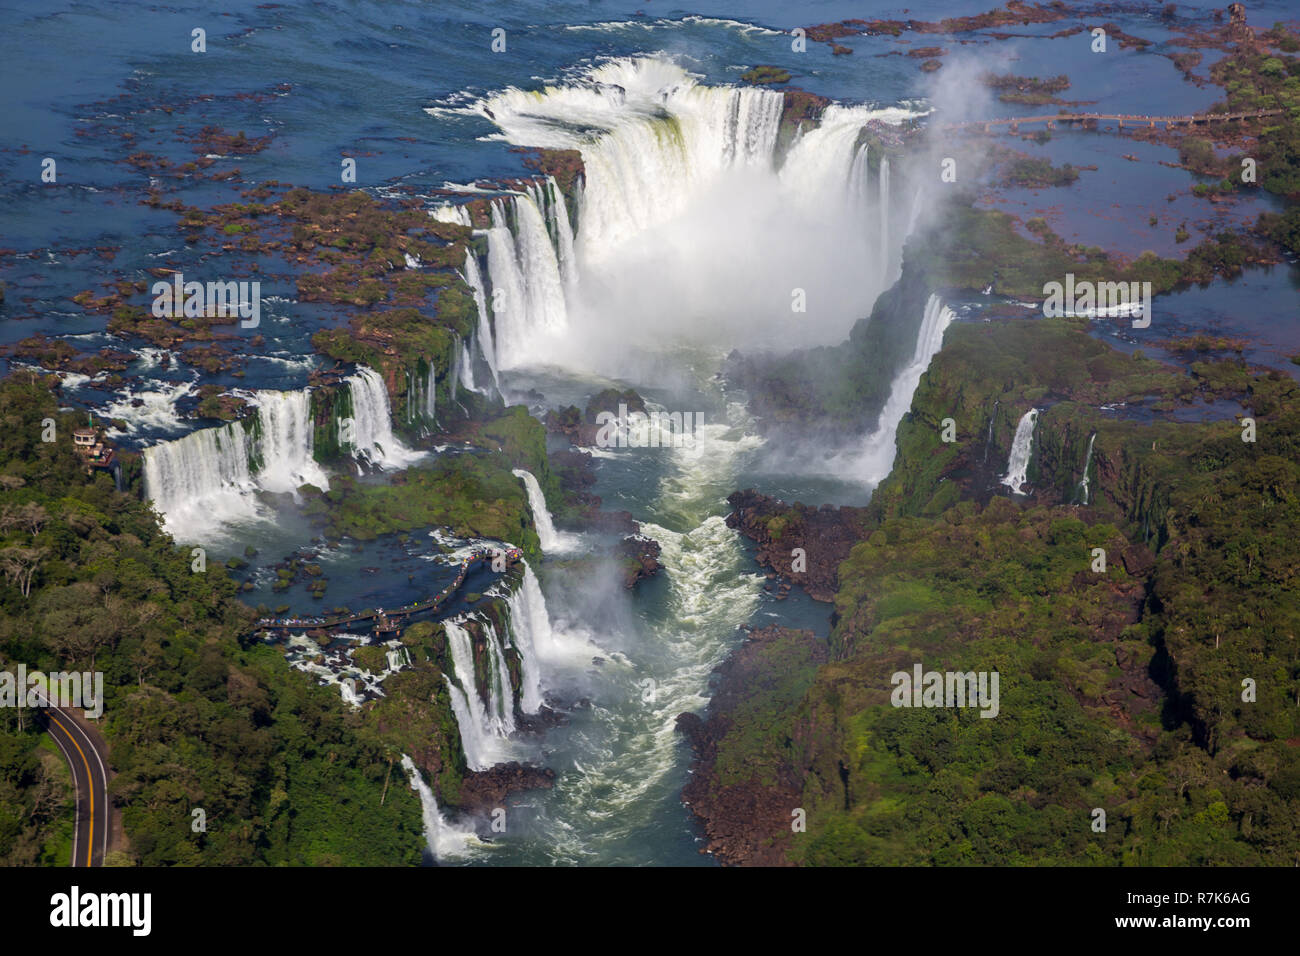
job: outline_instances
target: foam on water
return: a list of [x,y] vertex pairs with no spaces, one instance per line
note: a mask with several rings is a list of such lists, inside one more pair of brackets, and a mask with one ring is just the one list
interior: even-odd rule
[[685,760],[675,728],[677,714],[704,707],[710,674],[729,652],[738,629],[756,611],[763,577],[755,572],[739,539],[721,515],[723,489],[730,489],[746,456],[762,442],[745,429],[743,408],[729,408],[730,422],[708,425],[698,431],[694,448],[659,449],[652,453],[668,456],[669,469],[660,482],[655,506],[665,524],[643,523],[640,532],[660,542],[667,606],[644,622],[648,632],[627,655],[604,652],[608,662],[601,668],[602,692],[593,700],[592,723],[573,743],[572,765],[557,783],[555,799],[547,801],[538,825],[545,834],[545,857],[553,863],[608,862],[632,864],[648,862],[631,849],[665,803],[675,801]]
[[125,424],[125,434],[133,436],[143,433],[176,433],[186,426],[176,407],[178,401],[193,394],[196,389],[195,381],[177,383],[157,382],[155,388],[127,389],[120,398],[109,403],[99,415],[105,418],[122,420]]

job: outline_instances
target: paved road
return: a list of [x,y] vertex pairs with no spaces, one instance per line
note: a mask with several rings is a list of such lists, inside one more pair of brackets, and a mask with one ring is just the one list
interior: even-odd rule
[[103,742],[94,737],[67,711],[44,705],[35,715],[60,748],[68,762],[74,780],[76,813],[72,858],[72,866],[101,866],[106,852],[109,829],[109,807],[107,795],[107,773]]

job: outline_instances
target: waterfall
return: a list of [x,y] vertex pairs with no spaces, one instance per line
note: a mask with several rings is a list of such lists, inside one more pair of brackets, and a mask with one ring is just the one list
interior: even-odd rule
[[328,473],[314,459],[314,429],[309,388],[293,391],[262,390],[251,394],[250,401],[257,409],[257,420],[252,429],[237,421],[220,427],[197,430],[181,438],[156,444],[143,450],[146,495],[163,517],[164,528],[188,543],[219,532],[224,523],[263,517],[255,492],[295,493],[302,484],[310,484],[327,491],[329,487]]
[[564,196],[553,176],[548,176],[549,202],[548,210],[550,227],[555,238],[559,264],[566,295],[571,296],[574,288],[577,284],[577,267],[574,250],[574,236]]
[[1082,476],[1077,486],[1077,504],[1088,505],[1090,501],[1090,483],[1089,472],[1096,434],[1094,431],[1090,436],[1086,454]]
[[330,489],[327,474],[314,458],[314,423],[312,418],[310,389],[292,391],[258,391],[254,399],[258,407],[259,431],[256,444],[261,465],[256,481],[262,489],[272,492],[295,492],[302,484],[310,484],[324,491]]
[[489,697],[490,717],[501,730],[501,735],[507,735],[515,731],[513,686],[511,681],[504,647],[494,625],[489,621],[483,620],[482,625],[485,632],[489,659],[489,678],[490,690]]
[[986,438],[986,443],[982,459],[983,462],[987,462],[993,438],[994,425],[997,414],[997,410],[1000,404],[1000,400],[995,400],[994,408],[990,418]]
[[495,355],[498,368],[509,368],[515,357],[514,350],[524,345],[515,340],[526,331],[527,317],[523,277],[520,272],[514,237],[508,224],[502,201],[494,201],[491,205],[491,226],[487,232],[488,246],[488,273],[492,283],[496,341]]
[[533,473],[520,469],[516,469],[511,472],[523,480],[526,488],[529,504],[533,514],[534,522],[542,551],[549,553],[572,550],[577,536],[556,532],[545,498]]
[[428,368],[425,389],[425,415],[431,423],[436,423],[436,367],[434,362],[431,358],[428,363]]
[[256,487],[250,468],[250,440],[242,424],[237,421],[220,427],[196,430],[181,438],[156,444],[143,450],[143,459],[146,494],[163,518],[163,528],[174,537],[186,543],[197,541],[215,532],[225,522],[258,517],[260,513],[253,495]]
[[[861,109],[832,105],[826,109],[818,125],[806,132],[788,151],[786,159],[779,172],[780,188],[787,198],[815,212],[818,216],[847,214],[854,222],[861,222],[863,211],[869,203],[867,183],[867,145],[858,146],[857,141],[870,114]],[[856,190],[862,201],[843,209],[845,198],[853,199]]]
[[909,237],[914,231],[920,214],[922,202],[922,187],[918,185],[915,191],[908,220],[907,230],[905,238]]
[[441,204],[430,210],[429,215],[437,221],[473,227],[466,206],[454,204]]
[[1014,436],[1007,467],[1007,473],[1000,483],[1009,487],[1015,495],[1025,494],[1021,489],[1027,478],[1027,472],[1032,450],[1033,430],[1040,410],[1032,408],[1021,417]]
[[450,621],[444,621],[456,682],[444,674],[449,689],[467,763],[472,770],[485,770],[504,759],[508,751],[502,739],[513,727],[513,716],[509,716],[509,723],[503,715],[503,704],[495,681],[489,679],[489,701],[486,706],[476,683],[472,640],[468,631],[460,624]]
[[[751,87],[708,86],[663,56],[615,58],[541,90],[510,89],[467,103],[430,108],[435,113],[474,115],[494,123],[506,143],[581,152],[584,173],[581,200],[568,207],[552,177],[541,178],[514,196],[492,200],[485,278],[490,285],[498,371],[549,361],[607,371],[627,356],[629,343],[657,348],[675,331],[732,341],[741,334],[787,335],[792,288],[834,290],[819,297],[817,329],[826,342],[838,341],[858,317],[869,312],[886,273],[896,269],[897,254],[876,246],[902,238],[858,215],[849,190],[865,188],[867,156],[858,141],[867,124],[898,125],[913,112],[831,104],[777,160],[777,144],[785,93]],[[682,278],[665,284],[666,271]]]
[[[487,656],[485,685],[481,694],[476,678],[472,637],[462,622],[444,621],[455,681],[445,675],[467,762],[471,769],[484,770],[510,757],[510,745],[506,739],[516,728],[514,694],[503,637],[489,619],[475,617],[484,634]],[[523,713],[536,714],[543,704],[540,655],[560,653],[543,594],[535,574],[525,561],[522,583],[507,599],[509,615],[508,636],[520,657],[521,680],[519,706]]]
[[357,373],[347,378],[352,404],[351,441],[344,441],[343,424],[340,420],[340,443],[351,446],[353,456],[383,470],[403,468],[424,455],[406,447],[393,435],[391,415],[387,389],[381,376],[374,370],[364,366],[358,366]]
[[912,358],[895,376],[890,388],[890,394],[879,415],[876,427],[858,453],[852,457],[848,469],[858,478],[870,484],[877,485],[887,476],[892,468],[896,452],[895,438],[898,426],[911,406],[913,396],[922,376],[942,344],[944,333],[955,315],[938,296],[930,295],[919,329]]
[[428,434],[428,425],[436,425],[434,413],[435,409],[436,370],[433,361],[429,360],[424,374],[419,373],[418,366],[408,367],[405,372],[407,388],[406,407],[406,420],[409,425],[421,424],[420,434]]
[[483,391],[476,386],[473,370],[474,366],[470,344],[463,338],[459,343],[459,368],[462,387],[471,392],[479,393]]
[[362,705],[364,701],[364,697],[355,689],[355,682],[351,678],[343,680],[339,680],[338,684],[343,701],[347,704],[353,707],[358,707]]
[[524,278],[530,328],[545,331],[562,329],[567,323],[566,307],[556,251],[552,245],[542,214],[531,197],[524,195],[515,199],[517,229],[516,246],[521,272]]
[[695,188],[731,168],[771,164],[783,101],[782,93],[752,87],[704,87],[678,65],[662,57],[618,58],[595,67],[581,80],[535,92],[512,88],[460,110],[492,120],[511,143],[582,150],[585,178],[581,218],[575,242],[578,261],[605,256],[621,242],[684,211]]
[[[417,365],[406,369],[407,390],[406,407],[406,420],[408,424],[425,423],[434,424],[433,410],[435,406],[432,391],[436,384],[433,362],[429,360],[425,374],[421,375]],[[427,428],[423,428],[420,433],[427,434]]]
[[[451,350],[451,360],[448,378],[448,396],[450,401],[458,403],[458,395],[461,385],[463,354],[458,343],[454,343]],[[464,410],[463,404],[460,408]]]
[[869,203],[867,187],[868,165],[868,146],[864,143],[858,150],[853,161],[849,177],[849,192],[857,214],[865,216]]
[[497,368],[495,350],[491,326],[489,320],[483,280],[477,259],[472,249],[467,248],[462,278],[473,291],[478,317],[477,339],[480,351],[492,375],[493,381],[499,392],[499,378]]
[[557,254],[538,203],[544,199],[538,186],[530,186],[528,191],[510,198],[516,224],[511,232],[502,200],[492,203],[492,226],[488,233],[488,267],[492,282],[496,340],[496,361],[499,369],[510,369],[526,363],[531,357],[529,342],[533,334],[558,332],[567,327],[567,307]]
[[523,579],[520,585],[508,598],[513,643],[521,657],[520,709],[525,713],[534,714],[543,706],[539,654],[550,651],[554,645],[554,636],[548,610],[538,581],[530,566],[525,562]]
[[435,861],[464,855],[468,843],[476,839],[473,829],[456,827],[448,823],[440,812],[435,795],[410,757],[404,754],[401,759],[401,765],[407,774],[410,786],[418,795],[421,803],[423,828],[429,852]]
[[887,284],[892,278],[890,234],[890,178],[888,156],[882,156],[879,171],[879,196],[880,232],[877,261],[882,271],[882,284]]

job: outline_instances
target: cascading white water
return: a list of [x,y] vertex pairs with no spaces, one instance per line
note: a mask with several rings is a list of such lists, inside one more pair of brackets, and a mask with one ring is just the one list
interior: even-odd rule
[[472,289],[478,315],[477,340],[480,351],[492,375],[494,385],[499,389],[499,378],[497,366],[496,353],[491,325],[489,321],[483,278],[477,259],[472,249],[467,247],[463,278],[467,285]]
[[[496,353],[498,368],[509,369],[524,364],[532,358],[528,344],[535,334],[554,334],[567,328],[567,306],[558,257],[539,205],[543,198],[537,186],[530,186],[528,192],[512,197],[515,226],[511,233],[501,201],[493,202],[488,264],[494,290]],[[503,290],[504,296],[495,295],[498,288]]]
[[257,408],[257,428],[251,432],[241,422],[195,431],[179,439],[157,444],[143,450],[146,493],[164,519],[164,528],[186,542],[219,533],[230,522],[260,518],[264,514],[256,499],[256,492],[294,493],[305,483],[328,491],[328,474],[314,459],[314,435],[310,389],[291,391],[262,390],[251,394],[250,400]]
[[911,360],[896,374],[891,384],[889,396],[879,415],[876,427],[858,451],[848,456],[838,456],[830,461],[835,470],[877,486],[891,471],[896,454],[896,435],[898,426],[911,406],[913,396],[922,376],[942,344],[944,334],[955,315],[938,296],[931,295],[927,301]]
[[489,659],[489,716],[501,729],[502,735],[508,735],[515,730],[513,686],[511,682],[504,646],[493,623],[484,619],[481,623],[484,630]]
[[453,204],[440,204],[429,211],[429,215],[437,221],[472,227],[468,211],[463,205]]
[[[454,344],[451,350],[451,360],[448,378],[448,392],[449,400],[459,404],[458,398],[461,384],[463,365],[463,350]],[[461,405],[462,411],[465,406]]]
[[495,326],[495,356],[499,368],[510,368],[517,351],[521,356],[526,343],[516,340],[526,333],[528,321],[527,301],[513,233],[508,224],[502,200],[491,203],[491,226],[488,231],[488,273],[492,282]]
[[1007,473],[1000,483],[1009,487],[1014,494],[1024,494],[1021,489],[1027,478],[1027,473],[1032,451],[1033,433],[1039,410],[1032,408],[1019,419],[1008,460]]
[[405,373],[407,387],[406,420],[409,425],[416,420],[416,409],[422,406],[424,401],[422,392],[423,383],[417,380],[413,371],[408,368]]
[[[779,172],[780,199],[807,207],[821,216],[834,214],[833,225],[840,226],[845,217],[858,222],[862,210],[868,203],[868,146],[856,144],[864,126],[880,114],[860,108],[832,104],[824,112],[819,122],[790,147]],[[861,197],[861,204],[848,203],[848,209],[836,214],[846,199],[852,200],[855,195]]]
[[868,169],[868,146],[864,143],[858,150],[854,158],[849,177],[849,193],[858,214],[865,216],[869,204],[867,183]]
[[180,542],[188,543],[202,539],[228,522],[259,517],[260,512],[253,494],[257,487],[250,469],[250,440],[241,423],[236,421],[222,427],[197,430],[179,439],[159,443],[142,450],[146,493],[163,519],[163,528]]
[[1078,496],[1078,503],[1087,506],[1090,502],[1090,480],[1089,473],[1096,434],[1095,432],[1090,435],[1082,476],[1077,486]]
[[[408,424],[424,423],[435,424],[436,397],[435,393],[436,383],[436,376],[434,364],[430,360],[426,370],[422,376],[416,367],[409,367],[406,371],[407,388],[406,407],[406,420]],[[422,433],[426,433],[428,429],[422,429]]]
[[430,422],[436,422],[436,367],[431,359],[428,365],[427,377],[425,387],[425,414]]
[[524,481],[540,544],[543,552],[552,553],[573,549],[576,536],[557,532],[543,493],[535,477],[531,472],[516,468],[512,473]]
[[301,485],[310,484],[324,491],[330,489],[327,474],[314,458],[314,429],[312,417],[310,389],[293,391],[258,391],[254,399],[259,413],[259,435],[256,443],[260,465],[256,482],[263,490],[282,493],[295,492]]
[[473,360],[469,343],[462,339],[459,343],[459,360],[458,367],[460,371],[461,385],[468,391],[477,393],[481,391],[475,383],[473,367]]
[[521,657],[520,709],[525,713],[536,714],[542,706],[542,680],[540,655],[550,653],[554,649],[555,638],[545,600],[535,574],[525,561],[523,579],[520,585],[509,597],[508,604],[513,642]]
[[418,794],[421,804],[423,829],[430,854],[436,861],[465,855],[470,843],[476,842],[476,836],[472,828],[452,826],[440,812],[435,795],[410,757],[404,754],[401,759],[401,765],[407,774],[410,786]]
[[567,296],[571,296],[578,280],[574,243],[574,237],[565,199],[554,177],[548,176],[547,183],[549,200],[548,209],[548,222],[555,239],[560,270]]
[[890,232],[890,178],[888,157],[883,155],[879,169],[879,195],[880,235],[878,247],[879,253],[877,261],[882,271],[882,286],[892,280]]
[[919,184],[915,191],[908,220],[907,233],[905,239],[913,233],[920,215],[922,204],[923,189]]
[[402,468],[423,457],[423,453],[408,448],[393,435],[390,407],[387,389],[381,376],[374,370],[360,365],[355,374],[347,378],[352,405],[351,426],[351,442],[345,441],[346,431],[340,421],[340,442],[351,448],[353,456],[385,470]]
[[508,727],[502,715],[501,701],[497,695],[495,681],[491,682],[489,704],[485,705],[479,691],[475,676],[472,640],[468,632],[461,624],[451,621],[444,621],[456,682],[444,675],[450,692],[467,763],[472,770],[485,770],[507,758],[510,749],[503,738],[514,728],[512,715]]
[[850,197],[859,134],[868,123],[898,123],[915,113],[833,105],[787,150],[778,171],[775,154],[784,95],[768,89],[705,86],[676,64],[660,56],[612,60],[592,69],[582,78],[536,92],[510,89],[475,103],[431,111],[478,114],[497,124],[501,138],[518,145],[580,150],[584,167],[582,199],[575,220],[572,260],[567,253],[562,198],[548,180],[493,206],[487,272],[492,287],[498,368],[505,370],[549,361],[616,374],[635,358],[628,346],[656,350],[672,339],[770,344],[789,338],[793,289],[803,289],[811,299],[799,329],[806,342],[838,342],[855,320],[868,312],[880,288],[880,269],[863,269],[861,263],[877,261],[882,230],[864,229]]
[[982,462],[987,462],[988,456],[992,441],[994,429],[994,424],[1000,402],[999,400],[995,400],[993,411],[990,417],[989,423],[986,435],[986,442]]
[[659,57],[613,59],[593,69],[584,80],[559,87],[549,86],[539,93],[512,88],[461,111],[482,115],[498,125],[509,142],[548,147],[582,149],[586,183],[578,239],[579,257],[589,254],[599,257],[620,242],[683,211],[695,186],[730,166],[770,162],[783,100],[781,93],[754,88],[703,87],[676,64]]

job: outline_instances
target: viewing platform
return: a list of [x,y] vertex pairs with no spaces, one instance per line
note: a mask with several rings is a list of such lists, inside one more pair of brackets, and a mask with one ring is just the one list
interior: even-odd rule
[[1281,108],[1251,111],[1224,113],[1191,114],[1178,116],[1155,116],[1135,114],[1067,113],[1031,117],[1005,118],[940,125],[938,129],[959,131],[974,130],[992,133],[993,127],[1006,126],[1012,132],[1017,132],[1021,125],[1045,123],[1048,129],[1054,129],[1057,123],[1073,125],[1106,122],[1116,122],[1120,130],[1126,126],[1154,128],[1160,124],[1166,129],[1181,125],[1190,126],[1215,122],[1223,122],[1266,117],[1285,113]]
[[[393,608],[376,608],[351,614],[328,617],[299,617],[265,618],[258,620],[250,631],[255,635],[260,635],[298,631],[325,631],[348,627],[358,623],[375,621],[374,631],[378,635],[396,636],[412,615],[438,610],[462,587],[471,570],[481,562],[491,563],[498,552],[488,549],[476,549],[462,561],[455,579],[436,595],[425,600]],[[511,548],[504,552],[507,563],[513,565],[523,560],[523,554],[519,549]]]

